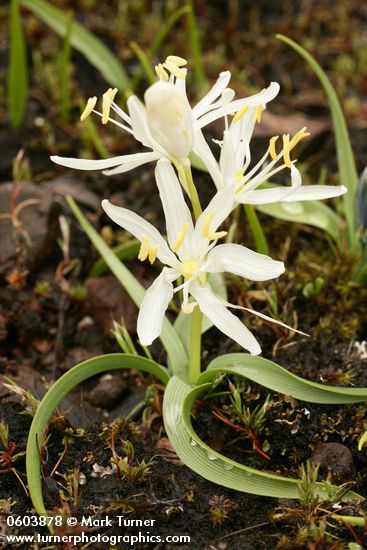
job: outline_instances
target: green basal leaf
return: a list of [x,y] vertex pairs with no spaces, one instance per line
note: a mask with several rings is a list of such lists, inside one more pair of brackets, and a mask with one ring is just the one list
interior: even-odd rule
[[[73,47],[85,56],[85,57],[103,76],[112,87],[116,87],[120,90],[126,90],[130,88],[130,80],[123,68],[119,60],[107,47],[102,41],[97,38],[82,25],[74,21],[70,36],[70,42]],[[45,0],[20,0],[21,4],[29,10],[61,36],[66,37],[68,16],[63,10],[58,8]]]
[[[207,390],[211,388],[212,384],[204,384],[200,386],[192,387],[174,376],[169,382],[165,392],[163,406],[163,415],[166,432],[177,454],[184,463],[190,468],[206,479],[222,486],[247,493],[274,497],[299,498],[298,485],[298,480],[270,474],[245,466],[220,454],[212,449],[201,440],[192,427],[190,414],[194,401],[202,396]],[[328,498],[324,484],[317,484],[318,495]],[[215,371],[207,373],[206,379],[214,377]],[[356,495],[349,493],[348,498]]]
[[202,373],[197,382],[199,384],[204,384],[213,378],[213,371],[242,376],[267,388],[286,395],[290,395],[294,398],[310,402],[322,404],[349,404],[367,401],[367,388],[350,388],[333,386],[322,384],[306,380],[291,373],[277,364],[267,359],[258,356],[254,356],[244,353],[234,353],[221,356],[213,360],[208,366],[206,371]]
[[[255,206],[260,212],[282,220],[309,225],[319,228],[330,235],[334,241],[338,242],[338,238],[340,230],[343,225],[343,220],[330,208],[325,204],[319,201],[299,201],[295,202],[282,202],[259,205]],[[270,187],[276,187],[274,184]]]
[[106,371],[115,370],[124,368],[135,369],[151,374],[158,378],[162,383],[167,384],[170,378],[167,369],[149,359],[134,355],[120,354],[116,353],[92,358],[77,365],[64,374],[48,391],[42,400],[33,419],[28,437],[26,455],[26,466],[28,486],[31,499],[36,512],[41,515],[47,515],[42,496],[40,452],[44,442],[47,425],[52,415],[66,395],[80,383],[91,377]]
[[[184,345],[186,350],[189,351],[189,343],[191,323],[191,315],[188,315],[180,311],[173,325],[176,331]],[[227,301],[227,289],[223,277],[221,273],[210,273],[208,277],[208,281],[215,294]],[[214,325],[207,317],[203,316],[201,331],[202,335]]]
[[[73,199],[69,196],[66,200],[83,229],[91,241],[105,261],[111,271],[116,277],[134,302],[139,308],[145,295],[145,289],[120,260],[115,255],[95,230],[78,207]],[[180,338],[172,325],[165,317],[160,338],[169,358],[169,363],[173,373],[179,376],[185,377],[187,373],[188,357]]]
[[299,55],[305,59],[319,79],[323,87],[326,94],[331,112],[335,134],[337,155],[340,178],[340,183],[344,185],[349,191],[342,196],[345,215],[348,227],[348,239],[350,248],[355,251],[359,251],[359,241],[356,233],[355,218],[355,202],[358,183],[358,177],[356,169],[355,162],[345,118],[336,93],[329,79],[324,71],[315,59],[303,48],[300,45],[284,35],[278,34],[277,38],[281,40],[293,48]]
[[[115,256],[121,261],[133,259],[136,259],[139,251],[140,246],[140,242],[136,239],[132,239],[117,246],[111,249]],[[90,271],[89,276],[92,277],[99,277],[104,273],[109,270],[108,264],[102,256],[95,262]]]
[[10,7],[10,37],[9,60],[9,70],[7,84],[7,91],[10,120],[13,127],[19,127],[23,120],[28,92],[28,72],[26,54],[26,46],[22,29],[19,4],[19,0],[11,0]]

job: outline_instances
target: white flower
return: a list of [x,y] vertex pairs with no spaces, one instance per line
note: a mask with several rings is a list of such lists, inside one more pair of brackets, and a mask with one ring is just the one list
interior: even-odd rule
[[[235,315],[228,311],[226,302],[215,295],[207,281],[207,273],[230,272],[257,282],[276,278],[284,272],[284,264],[280,262],[236,244],[226,244],[216,245],[217,241],[227,233],[217,230],[233,208],[233,196],[224,189],[217,192],[194,226],[189,208],[185,202],[180,184],[170,162],[162,158],[156,166],[156,178],[166,220],[168,244],[156,228],[140,216],[126,209],[115,206],[105,199],[102,203],[105,212],[117,223],[141,241],[141,248],[138,256],[140,260],[148,259],[152,264],[157,258],[166,266],[147,291],[139,312],[137,329],[139,338],[142,344],[149,345],[160,335],[165,312],[175,292],[182,289],[183,297],[182,310],[190,314],[197,305],[217,328],[253,354],[259,354],[262,350],[252,334]],[[172,284],[183,276],[184,283],[175,288]]]
[[[202,128],[214,120],[248,106],[262,105],[275,97],[279,90],[279,85],[273,82],[263,91],[248,98],[233,101],[235,92],[227,87],[231,76],[229,71],[222,72],[209,92],[191,109],[185,90],[186,69],[182,68],[186,61],[176,56],[169,56],[164,64],[155,66],[159,80],[147,89],[144,96],[145,105],[134,95],[127,100],[128,115],[113,101],[118,89],[110,89],[103,95],[102,113],[94,109],[98,98],[90,98],[80,120],[83,120],[93,112],[100,116],[104,125],[109,121],[130,133],[150,151],[119,156],[103,160],[93,160],[69,158],[54,156],[50,159],[64,166],[84,170],[104,170],[104,174],[109,175],[122,173],[149,162],[165,158],[176,164],[187,164],[189,152],[193,151],[201,158],[218,186],[220,181],[220,174],[218,165],[202,133]],[[111,110],[120,118],[121,122],[110,117]]]
[[[288,134],[282,136],[282,145],[278,153],[275,146],[280,136],[275,136],[270,139],[268,148],[260,160],[248,171],[251,160],[250,143],[255,123],[260,122],[261,114],[259,107],[253,108],[245,106],[242,110],[235,115],[228,129],[224,131],[223,141],[221,143],[220,165],[221,179],[218,188],[227,187],[232,189],[235,193],[235,202],[247,204],[264,204],[268,203],[326,199],[344,194],[347,190],[344,186],[316,185],[302,186],[301,176],[290,156],[292,149],[303,139],[309,135],[304,127],[291,138]],[[291,187],[277,187],[265,189],[257,189],[260,185],[285,168],[290,169],[291,177]]]

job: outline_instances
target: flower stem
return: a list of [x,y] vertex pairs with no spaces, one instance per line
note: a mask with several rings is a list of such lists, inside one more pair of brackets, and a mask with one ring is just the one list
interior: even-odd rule
[[202,313],[197,305],[193,311],[191,315],[190,347],[189,348],[189,371],[188,380],[191,384],[195,383],[199,376],[201,371],[201,335]]
[[[189,370],[188,377],[189,383],[195,383],[199,376],[201,371],[201,333],[202,319],[203,315],[198,306],[196,306],[191,314],[190,344],[189,345]],[[198,194],[192,177],[191,166],[190,164],[186,165],[176,165],[176,166],[182,184],[189,196],[193,210],[196,222],[202,212],[202,210]]]

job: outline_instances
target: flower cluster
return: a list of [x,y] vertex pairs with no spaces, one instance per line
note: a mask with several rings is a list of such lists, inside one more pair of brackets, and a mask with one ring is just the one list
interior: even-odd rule
[[[279,85],[274,82],[261,92],[243,99],[234,99],[235,93],[229,86],[230,71],[222,72],[208,93],[192,108],[186,93],[186,60],[176,56],[169,56],[164,63],[155,67],[158,80],[146,90],[143,103],[134,95],[127,100],[127,113],[114,102],[117,89],[109,89],[102,97],[102,112],[96,110],[97,97],[90,98],[81,117],[82,121],[93,112],[101,117],[102,124],[113,123],[132,135],[148,150],[103,160],[88,160],[71,158],[51,157],[53,161],[64,166],[84,170],[101,170],[107,175],[123,173],[150,162],[157,161],[155,176],[165,216],[167,241],[154,226],[132,211],[116,206],[105,200],[101,204],[109,217],[139,240],[141,244],[138,258],[153,263],[157,258],[164,266],[160,274],[147,291],[139,312],[137,332],[142,344],[149,345],[160,335],[165,312],[175,293],[181,291],[183,312],[191,315],[196,307],[220,330],[252,354],[259,354],[261,349],[256,339],[240,320],[227,309],[234,306],[216,295],[210,285],[210,274],[229,272],[253,281],[264,281],[276,278],[284,272],[284,264],[234,243],[216,244],[227,234],[219,228],[238,204],[262,204],[275,202],[323,199],[343,194],[347,190],[342,186],[316,185],[302,186],[301,176],[291,155],[297,144],[309,135],[304,127],[293,136],[287,135],[272,137],[262,158],[252,168],[250,143],[255,125],[261,121],[262,112],[279,91]],[[205,165],[216,187],[216,192],[208,206],[202,211],[190,170],[190,153],[195,153]],[[215,142],[220,146],[219,160],[215,157],[201,130],[210,123],[222,118],[224,122],[223,140]],[[280,170],[290,170],[291,185],[286,187],[258,188]],[[191,201],[195,221],[185,200],[183,189]]]

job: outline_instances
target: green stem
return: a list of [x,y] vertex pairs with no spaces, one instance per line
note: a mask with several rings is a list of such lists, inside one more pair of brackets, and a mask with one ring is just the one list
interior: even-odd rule
[[[190,334],[189,357],[189,368],[188,377],[189,383],[195,383],[201,371],[201,336],[202,314],[198,306],[196,306],[191,314],[191,327]],[[188,194],[191,201],[195,219],[197,221],[202,212],[202,210],[198,194],[192,177],[191,166],[190,164],[186,165],[178,164],[176,166],[182,185]]]
[[197,221],[202,212],[200,201],[193,179],[191,170],[191,166],[190,162],[186,165],[177,161],[171,160],[176,168],[182,186],[188,195],[193,209],[195,220]]
[[201,371],[201,335],[202,313],[197,305],[193,311],[191,315],[190,345],[189,348],[189,371],[188,380],[190,384],[195,383],[200,375]]
[[257,253],[258,252],[262,254],[269,255],[269,250],[266,238],[253,206],[251,205],[244,204],[244,209],[255,241]]

